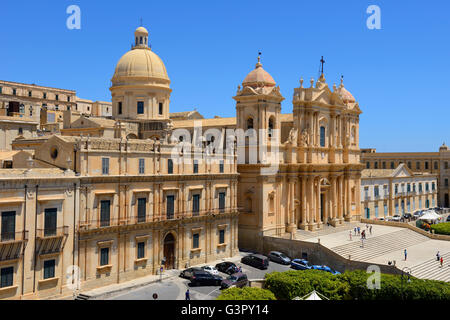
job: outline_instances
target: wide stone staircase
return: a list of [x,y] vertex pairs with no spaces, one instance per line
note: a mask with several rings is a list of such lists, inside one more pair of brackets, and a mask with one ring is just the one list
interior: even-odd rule
[[315,231],[309,231],[298,229],[296,233],[296,239],[299,240],[305,240],[311,238],[323,236],[348,230],[353,230],[354,227],[358,226],[362,227],[364,225],[359,222],[346,222],[341,225],[336,227],[324,225],[322,229]]
[[364,242],[364,247],[361,247],[361,241],[354,241],[351,243],[331,248],[331,250],[344,257],[352,260],[367,261],[394,251],[401,251],[408,247],[422,243],[430,240],[427,237],[408,229],[407,229],[373,237],[368,236],[368,237]]
[[441,267],[439,262],[435,259],[431,259],[427,261],[417,265],[411,268],[411,275],[417,278],[437,280],[443,281],[450,282],[450,252],[441,255],[443,258],[443,267]]

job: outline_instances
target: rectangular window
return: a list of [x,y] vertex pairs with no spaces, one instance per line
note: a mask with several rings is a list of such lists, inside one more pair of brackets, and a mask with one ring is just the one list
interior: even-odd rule
[[438,162],[434,162],[434,169],[437,170],[438,170]]
[[423,199],[419,198],[419,209],[422,209],[422,200]]
[[146,220],[146,207],[147,199],[145,198],[139,198],[138,201],[138,221],[139,223],[147,221]]
[[198,160],[194,160],[193,165],[193,173],[198,173]]
[[4,288],[13,286],[13,281],[14,267],[5,267],[7,268],[2,268],[0,271],[0,288]]
[[43,93],[43,99],[47,99],[47,94],[45,93]]
[[222,229],[220,230],[219,231],[219,244],[224,244],[225,242],[225,231],[226,230]]
[[320,129],[320,145],[321,147],[325,147],[325,127],[321,126]]
[[32,97],[32,91],[29,91],[28,94],[29,97]]
[[370,169],[370,162],[366,162],[366,169]]
[[122,102],[118,102],[118,114],[122,114]]
[[2,87],[0,87],[0,94],[2,94]]
[[226,196],[225,192],[220,192],[219,195],[219,210],[222,211],[225,209],[225,201],[226,197],[224,196]]
[[416,170],[420,170],[420,162],[416,162]]
[[108,175],[109,173],[109,158],[102,158],[102,174],[104,175]]
[[200,195],[198,194],[194,194],[192,197],[192,210],[194,215],[199,213],[200,205]]
[[145,258],[145,242],[139,242],[137,245],[137,259],[141,259]]
[[399,214],[399,205],[397,201],[395,204],[395,213],[398,214]]
[[100,213],[100,217],[101,227],[106,227],[110,225],[110,200],[102,200],[101,203]]
[[168,195],[166,198],[166,203],[167,201],[166,207],[166,211],[167,219],[173,219],[174,217],[174,203],[175,197],[172,195]]
[[388,208],[387,204],[384,204],[384,215],[387,216],[388,214]]
[[168,159],[168,174],[173,174],[173,161],[172,159]]
[[44,235],[45,237],[54,236],[56,235],[57,223],[57,210],[56,208],[53,208],[49,209],[45,209],[44,216],[45,214],[44,225]]
[[396,184],[395,187],[395,195],[399,194],[398,193],[398,184]]
[[427,182],[425,185],[425,191],[428,192],[429,192],[429,185]]
[[15,215],[16,215],[15,211],[12,211],[8,212],[2,212],[1,223],[1,240],[4,241],[10,241],[15,240]]
[[378,205],[375,205],[375,217],[378,217]]
[[16,89],[13,89],[13,95],[16,95],[17,92]]
[[432,186],[432,191],[435,191],[435,184],[433,181]]
[[395,163],[393,162],[391,162],[390,167],[391,165],[391,169],[395,169]]
[[408,193],[411,192],[411,186],[409,182],[407,185],[407,191]]
[[159,115],[163,115],[163,103],[159,103]]
[[199,248],[199,235],[200,234],[197,233],[193,234],[193,241],[192,248],[195,249]]
[[376,186],[374,188],[374,195],[377,199],[379,196],[379,188],[380,187]]
[[413,191],[415,194],[416,190],[416,185],[414,182],[413,187]]
[[55,96],[55,100],[59,100],[59,95],[57,93]]
[[390,193],[388,191],[388,187],[386,184],[385,186],[384,184],[383,189],[384,196],[386,196]]
[[145,159],[139,159],[139,174],[144,174],[145,172]]
[[220,173],[224,173],[224,161],[222,160],[221,159],[219,165]]
[[407,208],[408,212],[411,212],[411,208],[409,200],[407,203]]
[[378,162],[375,162],[374,165],[374,169],[378,169]]
[[386,169],[386,162],[383,162],[382,164],[382,168],[385,169]]
[[44,261],[44,279],[51,279],[55,277],[55,260],[46,260],[48,261]]
[[407,165],[409,169],[412,169],[412,164],[409,160],[408,163],[408,165]]
[[137,104],[137,114],[144,114],[144,102],[142,101],[138,101]]
[[425,162],[425,170],[428,170],[429,168],[429,162]]
[[70,102],[70,96],[67,97],[67,102]]
[[448,187],[449,185],[449,180],[447,179],[445,179],[444,183],[445,181],[445,187]]
[[421,193],[423,189],[422,188],[422,183],[419,183],[419,193]]
[[105,248],[101,248],[100,253],[100,266],[104,266],[109,264],[109,248],[107,247]]

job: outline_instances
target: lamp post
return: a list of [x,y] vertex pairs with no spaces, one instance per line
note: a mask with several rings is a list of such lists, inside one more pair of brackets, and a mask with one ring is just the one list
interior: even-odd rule
[[405,267],[402,269],[401,280],[401,288],[402,300],[404,300],[405,299],[404,294],[404,282],[408,282],[407,283],[411,282],[411,275],[412,271],[409,267]]

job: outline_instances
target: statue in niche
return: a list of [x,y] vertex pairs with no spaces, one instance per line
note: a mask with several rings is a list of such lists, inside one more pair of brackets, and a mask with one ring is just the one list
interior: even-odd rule
[[292,128],[289,133],[288,141],[287,141],[289,144],[294,145],[296,146],[297,144],[298,131],[297,128]]
[[301,137],[302,146],[305,147],[309,146],[309,139],[308,128],[306,128],[302,130],[302,139]]

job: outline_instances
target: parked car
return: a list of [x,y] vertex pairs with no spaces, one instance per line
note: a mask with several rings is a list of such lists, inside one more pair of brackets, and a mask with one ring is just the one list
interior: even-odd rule
[[423,210],[417,210],[419,211],[415,211],[413,215],[416,219],[417,218],[421,216],[423,214]]
[[225,261],[225,262],[218,263],[215,267],[218,271],[231,275],[237,272],[238,272],[238,268],[235,263]]
[[317,270],[319,270],[329,272],[333,274],[334,275],[336,275],[341,274],[341,273],[325,265],[316,265],[312,266],[312,269]]
[[205,271],[211,274],[215,275],[219,275],[219,273],[217,269],[213,266],[209,266],[211,265],[207,266],[202,266],[201,268]]
[[391,216],[387,216],[386,218],[385,216],[385,221],[392,221],[393,217]]
[[450,215],[448,216],[447,217],[446,222],[450,222]]
[[181,272],[179,276],[186,279],[190,279],[195,271],[202,271],[202,269],[197,267],[193,267],[186,269]]
[[229,288],[233,286],[242,288],[248,284],[248,279],[246,274],[242,273],[235,273],[228,277],[229,278],[223,280],[221,284],[221,289],[224,289]]
[[266,257],[262,255],[256,254],[252,254],[246,256],[241,259],[241,263],[245,264],[261,269],[267,269],[269,264],[269,259]]
[[218,276],[202,270],[203,271],[195,271],[190,279],[192,287],[193,286],[205,285],[208,286],[220,286],[223,279],[222,277]]
[[312,267],[307,260],[303,259],[293,259],[291,262],[291,268],[298,270],[308,270],[312,268]]
[[291,259],[282,253],[277,251],[271,251],[268,256],[268,257],[270,260],[271,261],[287,265],[291,263]]
[[403,216],[404,219],[411,219],[412,217],[413,216],[409,213],[405,213]]
[[399,221],[401,220],[401,216],[399,215],[395,215],[392,217],[392,221],[400,222]]

